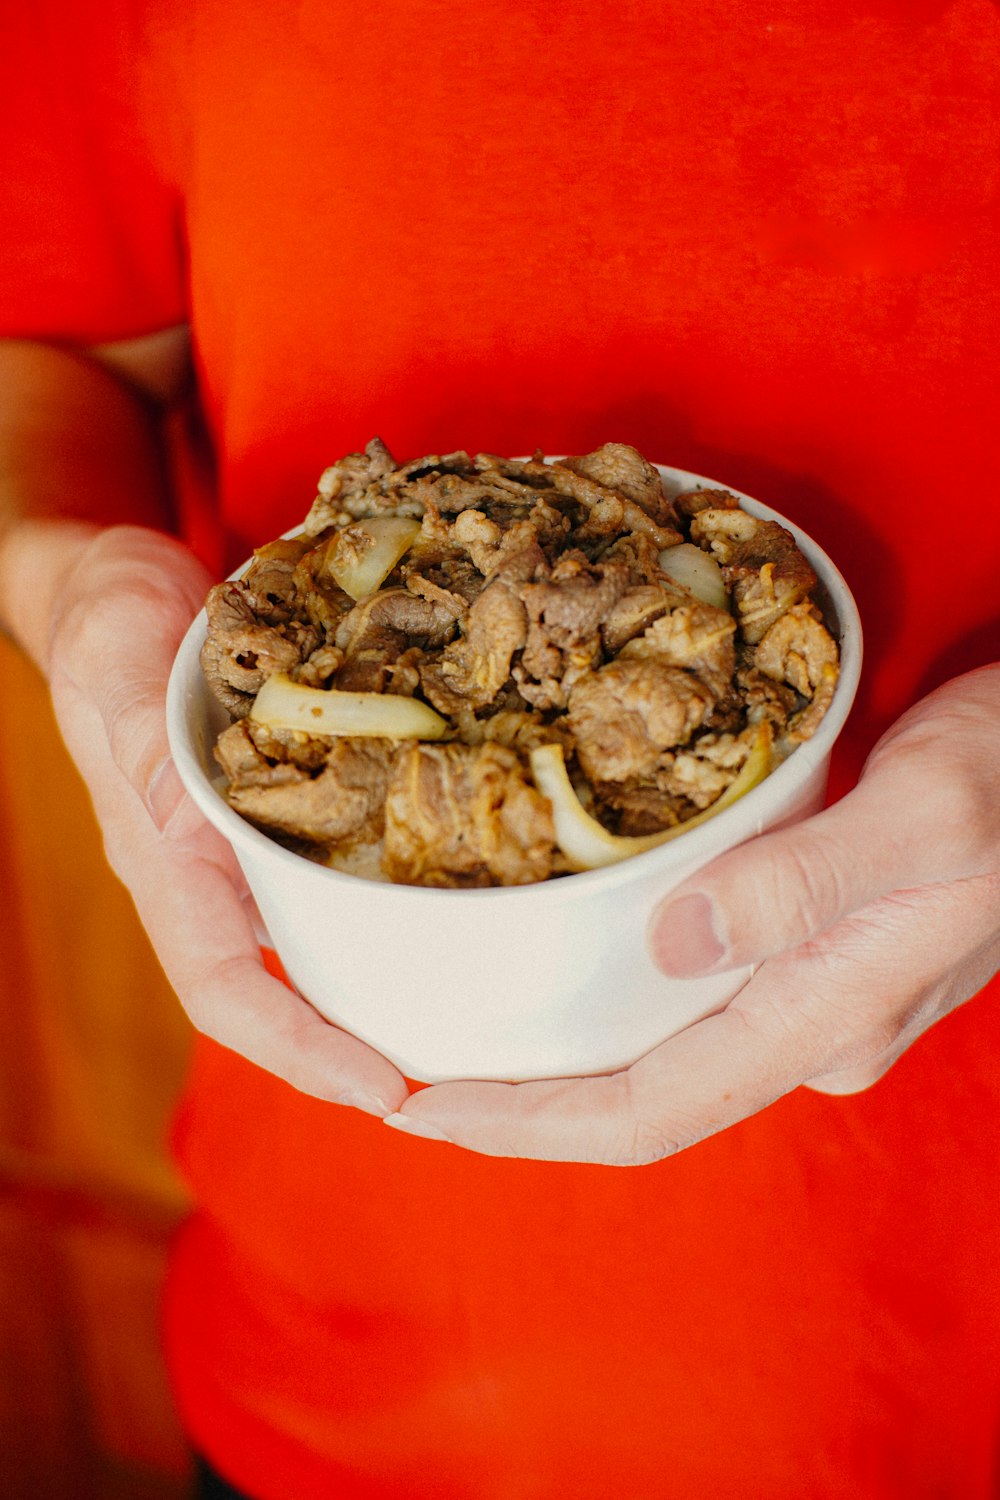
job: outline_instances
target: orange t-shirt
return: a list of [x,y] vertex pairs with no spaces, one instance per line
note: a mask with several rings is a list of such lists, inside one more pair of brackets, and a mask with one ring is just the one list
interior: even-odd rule
[[[995,657],[999,531],[993,410],[998,383],[997,170],[1000,16],[989,0],[774,0],[764,5],[593,0],[404,4],[111,0],[95,8],[49,1],[13,16],[3,95],[13,115],[0,315],[8,332],[86,340],[119,338],[190,317],[219,465],[222,566],[300,518],[322,466],[379,432],[399,458],[443,448],[578,451],[611,438],[758,495],[804,525],[841,563],[862,607],[870,667],[834,772],[842,791],[880,731],[928,686]],[[174,1253],[165,1327],[175,1386],[192,1438],[233,1481],[263,1500],[546,1500],[645,1497],[793,1500],[983,1500],[997,1493],[1000,1446],[1000,1010],[984,995],[940,1024],[870,1093],[838,1100],[801,1091],[675,1160],[637,1170],[485,1159],[385,1130],[376,1120],[306,1098],[224,1050],[202,1043],[176,1127],[176,1149],[200,1204]]]

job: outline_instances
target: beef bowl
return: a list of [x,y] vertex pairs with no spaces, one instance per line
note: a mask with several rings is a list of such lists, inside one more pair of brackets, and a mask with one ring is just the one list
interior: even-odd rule
[[376,1047],[413,1080],[524,1079],[612,1072],[730,1001],[750,977],[745,969],[693,980],[667,979],[649,960],[645,934],[654,905],[707,862],[766,829],[805,817],[823,805],[830,755],[856,693],[861,664],[861,626],[849,589],[829,557],[792,523],[757,501],[690,472],[651,464],[617,443],[580,458],[511,460],[460,453],[398,465],[377,440],[326,471],[303,528],[264,548],[211,596],[178,650],[166,705],[172,754],[189,795],[234,849],[289,979],[322,1015]]

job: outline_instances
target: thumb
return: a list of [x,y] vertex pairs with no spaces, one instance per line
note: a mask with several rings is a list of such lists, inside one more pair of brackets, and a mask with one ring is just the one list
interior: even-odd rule
[[960,679],[918,705],[887,735],[871,757],[860,784],[836,805],[798,825],[759,837],[715,861],[676,890],[654,913],[648,937],[653,959],[664,972],[677,976],[716,972],[753,963],[806,942],[852,912],[893,891],[936,884],[986,872],[996,864],[1000,836],[996,761],[989,748],[996,734],[996,671]]

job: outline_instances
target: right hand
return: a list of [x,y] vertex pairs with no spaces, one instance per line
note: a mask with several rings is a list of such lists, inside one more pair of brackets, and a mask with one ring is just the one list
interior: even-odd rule
[[111,866],[128,889],[167,976],[196,1027],[306,1093],[382,1115],[397,1109],[409,1090],[396,1068],[372,1049],[324,1020],[309,1004],[265,971],[255,930],[252,901],[229,843],[204,819],[184,791],[169,754],[165,720],[166,683],[176,651],[212,580],[183,545],[157,532],[129,525],[93,531],[63,576],[51,610],[46,665],[60,729],[90,791]]

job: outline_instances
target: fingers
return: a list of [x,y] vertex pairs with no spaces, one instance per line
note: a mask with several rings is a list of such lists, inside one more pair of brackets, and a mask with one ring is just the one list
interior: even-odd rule
[[789,1087],[768,1039],[748,1027],[740,1014],[725,1012],[683,1032],[624,1073],[602,1077],[517,1084],[481,1083],[447,1083],[425,1089],[408,1099],[393,1124],[421,1135],[430,1126],[436,1137],[484,1154],[625,1166],[649,1164],[670,1155],[772,1103]]
[[352,1106],[379,1117],[397,1109],[409,1091],[397,1069],[368,1046],[325,1020],[306,1002],[266,972],[257,953],[223,959],[200,975],[185,997],[187,1011],[200,1031],[289,1083],[299,1091],[330,1102]]
[[908,1048],[911,1043],[906,1041],[893,1048],[877,1063],[839,1070],[804,1082],[804,1086],[814,1091],[832,1096],[844,1096],[864,1092],[879,1082]]
[[109,758],[97,709],[72,687],[65,693],[64,716],[67,743],[87,777],[111,865],[128,889],[166,975],[196,1027],[302,1091],[328,1101],[352,1105],[380,1116],[396,1108],[408,1092],[403,1078],[389,1062],[321,1017],[309,1004],[265,971],[261,960],[255,910],[230,845],[203,818],[188,798],[174,815],[164,836],[156,831],[139,798]]
[[50,673],[54,700],[65,740],[88,784],[111,865],[129,890],[165,972],[197,1028],[308,1094],[384,1116],[404,1100],[408,1087],[395,1067],[367,1046],[326,1021],[308,1003],[266,972],[261,960],[253,906],[231,847],[204,819],[184,792],[169,757],[164,714],[166,685],[177,646],[208,590],[208,575],[183,547],[167,538],[136,528],[120,528],[100,534],[82,553],[66,578],[51,634]]
[[253,903],[246,900],[232,877],[233,857],[227,843],[205,823],[183,843],[157,838],[149,825],[125,872],[135,904],[166,974],[196,1028],[312,1096],[354,1106],[380,1116],[396,1108],[408,1093],[406,1084],[394,1066],[363,1043],[326,1021],[304,1000],[266,971],[261,960]]
[[610,1077],[508,1085],[465,1083],[438,1085],[408,1099],[393,1123],[488,1154],[633,1165],[657,1161],[753,1114],[807,1081],[827,1092],[846,1092],[874,1081],[930,1025],[980,988],[1000,961],[996,880],[983,879],[882,901],[836,926],[807,950],[770,960],[724,1012],[699,1023],[662,1044],[624,1073]]
[[760,837],[717,860],[682,886],[654,912],[649,931],[650,950],[657,965],[667,974],[684,976],[739,967],[791,948],[892,889],[904,869],[912,881],[912,857],[901,849],[897,831],[885,828],[877,844],[871,835],[872,800],[858,789],[836,806],[798,826]]
[[717,860],[676,890],[653,915],[648,942],[655,961],[665,973],[678,976],[719,971],[753,963],[813,938],[850,913],[891,892],[968,877],[996,868],[1000,859],[1000,783],[995,752],[1000,672],[992,669],[952,683],[909,713],[877,749],[859,785],[839,803],[802,824],[760,837]]
[[183,792],[169,757],[164,714],[166,683],[179,642],[202,602],[209,584],[207,573],[186,549],[165,536],[138,528],[124,527],[101,533],[81,557],[66,583],[65,593],[55,613],[50,646],[50,671],[55,698],[70,686],[97,708],[114,762],[144,800],[158,827],[164,828],[179,806]]
[[1000,965],[1000,826],[997,739],[1000,671],[988,669],[950,684],[905,716],[878,748],[859,787],[842,802],[806,823],[762,837],[719,860],[686,883],[654,917],[650,945],[665,972],[682,974],[769,959],[723,1013],[688,1028],[615,1077],[520,1084],[458,1083],[432,1087],[409,1099],[389,1124],[485,1153],[633,1165],[658,1160],[756,1112],[805,1082],[828,1093],[853,1091],[875,1082],[924,1030],[983,986]]
[[161,762],[146,785],[144,795],[142,791],[142,777],[140,771],[135,773],[139,782],[139,789],[151,818],[158,831],[172,834],[180,813],[190,800],[172,759],[168,759]]

